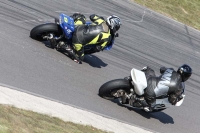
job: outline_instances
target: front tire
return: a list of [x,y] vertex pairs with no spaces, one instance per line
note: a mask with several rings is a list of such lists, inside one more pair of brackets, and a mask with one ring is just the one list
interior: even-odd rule
[[130,92],[130,87],[131,89],[129,82],[127,80],[123,79],[116,79],[105,83],[100,87],[99,92],[99,96],[100,96],[106,99],[112,99],[119,98],[114,96],[113,97],[112,93],[117,91],[120,90],[124,90],[126,92]]
[[58,25],[54,23],[49,23],[45,24],[39,25],[33,28],[30,33],[30,37],[33,39],[40,41],[44,41],[47,40],[42,37],[45,36],[49,34],[49,33],[53,33],[54,35],[59,36],[63,34],[62,31],[62,30],[59,25]]

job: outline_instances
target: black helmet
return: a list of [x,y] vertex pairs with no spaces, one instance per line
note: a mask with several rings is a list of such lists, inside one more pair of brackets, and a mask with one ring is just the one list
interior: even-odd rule
[[192,69],[189,65],[185,64],[181,66],[180,66],[177,71],[181,76],[182,78],[182,82],[184,82],[189,79],[192,74]]

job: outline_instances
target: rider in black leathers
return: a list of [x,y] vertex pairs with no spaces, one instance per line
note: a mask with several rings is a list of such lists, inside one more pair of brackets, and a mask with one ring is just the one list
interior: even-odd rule
[[73,34],[72,43],[73,46],[71,50],[68,45],[62,46],[65,49],[71,52],[71,55],[74,61],[80,64],[84,57],[84,46],[87,45],[95,45],[96,47],[95,52],[97,52],[102,51],[108,47],[110,47],[113,45],[116,35],[117,37],[117,32],[120,28],[121,23],[120,18],[114,15],[109,16],[106,20],[104,18],[94,14],[92,15],[90,15],[90,19],[92,23],[93,24],[87,25],[86,22],[86,18],[83,14],[79,13],[75,13],[71,16],[74,20],[74,22],[76,26],[76,29]]
[[145,67],[141,70],[145,73],[147,80],[147,86],[145,90],[144,91],[144,99],[140,100],[141,99],[136,99],[136,102],[132,105],[135,106],[142,106],[149,111],[152,111],[156,103],[156,97],[164,96],[168,96],[168,99],[171,104],[174,105],[183,98],[182,95],[184,92],[185,87],[184,82],[189,79],[192,74],[192,69],[189,65],[185,64],[181,66],[180,66],[176,72],[173,68],[169,68],[161,67],[160,70],[161,75],[158,77],[156,77],[154,70],[148,67]]

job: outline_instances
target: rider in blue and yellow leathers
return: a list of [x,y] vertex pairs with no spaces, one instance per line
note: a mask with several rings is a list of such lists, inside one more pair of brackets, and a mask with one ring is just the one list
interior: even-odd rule
[[114,15],[108,17],[107,20],[104,20],[104,18],[94,14],[92,15],[90,15],[90,19],[92,22],[92,24],[88,25],[86,23],[86,19],[84,15],[79,13],[76,13],[71,16],[74,20],[76,27],[76,29],[74,33],[73,32],[72,44],[73,48],[72,57],[75,62],[79,63],[83,60],[84,54],[84,50],[83,46],[86,45],[96,45],[96,52],[98,52],[102,50],[106,47],[110,45],[114,42],[116,31],[118,31],[121,25],[120,18]]

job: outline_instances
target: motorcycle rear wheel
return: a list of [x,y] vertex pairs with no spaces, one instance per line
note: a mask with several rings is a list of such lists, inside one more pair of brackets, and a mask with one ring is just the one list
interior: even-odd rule
[[116,80],[112,80],[105,83],[100,87],[99,92],[99,96],[100,96],[106,99],[115,99],[119,97],[114,96],[113,93],[118,92],[116,91],[122,90],[128,93],[130,92],[130,87],[131,89],[129,82],[127,80],[123,79],[114,79]]
[[59,36],[63,34],[62,30],[59,25],[58,25],[54,23],[48,23],[46,24],[42,24],[35,27],[31,30],[30,35],[31,38],[39,41],[44,41],[48,39],[44,39],[43,36],[45,36],[49,34],[50,33],[55,34],[53,35]]

